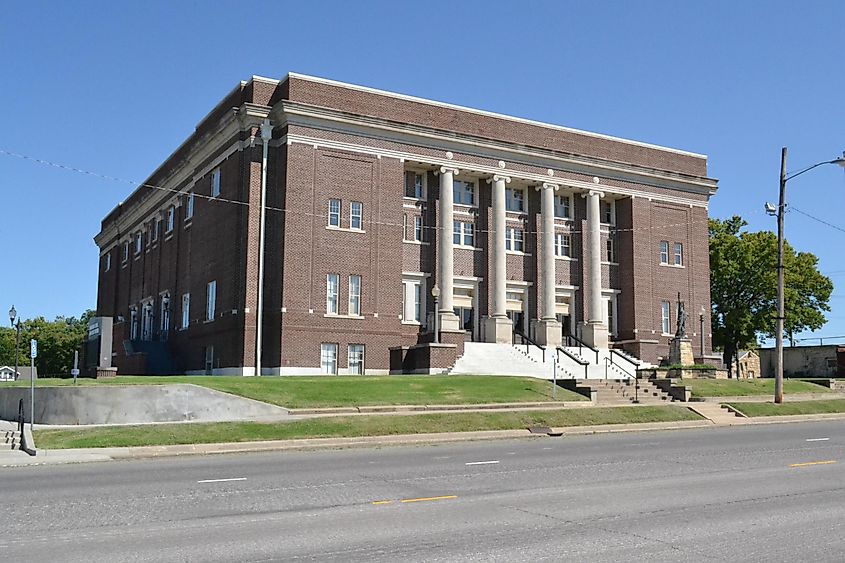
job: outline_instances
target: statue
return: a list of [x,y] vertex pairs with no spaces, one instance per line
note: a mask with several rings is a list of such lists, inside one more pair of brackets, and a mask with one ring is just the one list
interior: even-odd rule
[[685,327],[688,316],[684,308],[684,304],[681,300],[681,296],[679,291],[678,295],[677,310],[677,328],[675,336],[677,338],[686,338],[686,334]]

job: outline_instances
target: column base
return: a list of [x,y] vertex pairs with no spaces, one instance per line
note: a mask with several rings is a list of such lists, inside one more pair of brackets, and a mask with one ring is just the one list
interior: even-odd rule
[[609,336],[607,327],[602,323],[595,323],[587,322],[583,327],[582,340],[594,348],[599,349],[605,349],[609,347]]
[[682,337],[681,338],[675,337],[670,342],[669,361],[670,365],[693,365],[695,360],[693,356],[692,345],[690,339]]
[[535,335],[536,341],[541,345],[555,347],[562,345],[562,324],[556,320],[545,320],[541,319],[536,322]]
[[513,337],[513,325],[511,321],[507,316],[502,317],[485,317],[483,321],[485,334],[485,341],[489,343],[502,343],[511,344]]
[[441,311],[439,314],[439,329],[443,332],[456,332],[460,331],[460,319],[451,311]]

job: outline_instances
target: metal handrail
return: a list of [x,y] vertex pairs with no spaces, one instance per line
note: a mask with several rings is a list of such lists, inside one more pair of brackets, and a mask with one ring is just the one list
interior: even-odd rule
[[[638,379],[640,379],[636,375],[631,376],[625,372],[630,378],[634,380],[635,388],[635,394],[634,403],[639,403],[638,396]],[[615,365],[609,357],[605,357],[605,379],[609,379],[608,374],[608,365]],[[619,369],[621,370],[621,366]]]
[[580,353],[581,349],[585,347],[590,350],[595,354],[596,360],[596,364],[599,365],[599,351],[595,348],[580,339],[576,336],[572,335],[567,335],[567,344],[571,345],[573,341],[576,343]]
[[[624,359],[634,366],[634,373],[631,377],[636,377],[636,373],[639,366],[635,361],[628,357],[622,354],[618,351],[614,349],[610,348],[609,351],[609,355],[610,363],[614,365],[618,365],[613,361],[614,354],[615,354]],[[619,366],[626,374],[629,373],[620,366]]]
[[526,345],[526,354],[529,354],[530,346],[533,345],[537,347],[542,351],[543,362],[545,365],[545,352],[546,348],[535,341],[528,336],[515,328],[514,328],[512,332],[512,341],[513,345],[517,345],[516,342],[516,336],[520,336],[522,339],[521,345]]
[[19,403],[18,418],[18,428],[21,436],[23,436],[24,428],[24,400],[20,399]]
[[565,355],[573,360],[584,368],[584,379],[588,379],[588,367],[591,363],[578,357],[571,353],[563,347],[556,347],[557,350],[561,352]]

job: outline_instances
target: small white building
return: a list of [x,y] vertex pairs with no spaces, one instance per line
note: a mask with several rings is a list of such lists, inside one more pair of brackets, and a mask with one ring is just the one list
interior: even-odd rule
[[[16,373],[14,368],[9,366],[0,366],[0,382],[20,380],[27,380],[31,379],[31,368],[28,366],[19,366]],[[35,377],[37,380],[37,368],[35,371]]]

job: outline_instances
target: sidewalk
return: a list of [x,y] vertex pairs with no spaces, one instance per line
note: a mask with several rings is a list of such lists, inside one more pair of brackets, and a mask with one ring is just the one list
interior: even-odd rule
[[[379,436],[348,438],[323,438],[252,442],[184,445],[54,450],[38,450],[38,456],[32,457],[18,451],[0,451],[0,467],[65,464],[134,459],[144,459],[190,455],[208,455],[230,453],[255,453],[260,452],[390,446],[395,445],[415,445],[483,440],[529,438],[539,439],[547,438],[547,434],[533,434],[526,429],[512,430]],[[805,415],[747,418],[735,417],[729,420],[714,416],[705,420],[657,423],[620,424],[550,428],[550,434],[556,436],[571,436],[627,432],[636,432],[712,428],[734,426],[841,420],[845,420],[845,413]],[[701,413],[712,414],[706,407]]]

